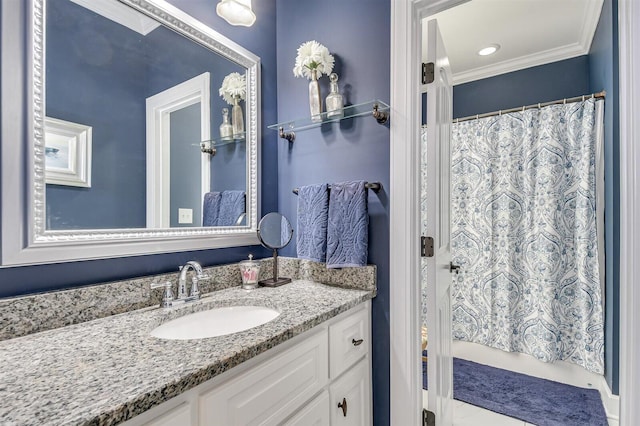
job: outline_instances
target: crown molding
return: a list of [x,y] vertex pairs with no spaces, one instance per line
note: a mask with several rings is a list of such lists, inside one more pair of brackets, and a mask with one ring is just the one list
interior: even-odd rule
[[516,71],[537,66],[572,58],[588,54],[590,50],[592,41],[597,27],[604,0],[590,2],[590,7],[586,8],[582,21],[583,25],[580,31],[579,40],[573,43],[547,50],[509,60],[503,61],[489,65],[453,74],[453,84],[457,85]]

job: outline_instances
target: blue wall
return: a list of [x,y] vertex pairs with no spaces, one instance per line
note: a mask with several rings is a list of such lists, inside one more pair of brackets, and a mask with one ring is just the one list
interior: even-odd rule
[[[372,302],[373,364],[373,401],[374,425],[389,425],[389,193],[389,132],[387,127],[377,124],[375,120],[367,116],[297,132],[295,142],[291,144],[284,140],[278,140],[278,204],[281,212],[290,219],[295,230],[297,200],[291,189],[305,184],[354,180],[380,181],[384,189],[378,194],[369,192],[369,262],[378,265],[378,295]],[[280,121],[309,116],[308,95],[308,81],[303,78],[295,78],[292,72],[298,46],[305,41],[315,40],[325,45],[335,57],[340,89],[348,103],[354,104],[376,98],[389,101],[390,19],[390,2],[386,0],[368,0],[364,6],[361,0],[331,0],[320,2],[292,0],[277,0],[278,116]],[[328,94],[328,78],[324,75],[321,79],[322,97]],[[292,257],[295,253],[295,242],[281,252]]]
[[[269,252],[258,247],[246,247],[153,255],[47,265],[4,268],[0,268],[0,298],[84,285],[145,275],[176,271],[178,266],[189,260],[198,260],[204,265],[211,265],[233,262],[245,259],[247,254],[251,252],[258,257],[269,256]],[[275,132],[267,129],[267,124],[276,122],[276,30],[275,0],[262,0],[254,2],[253,8],[259,18],[251,28],[231,26],[215,14],[215,6],[208,0],[171,0],[172,3],[260,57],[262,66],[262,140],[261,147],[262,163],[261,168],[262,176],[262,212],[277,211],[277,136]],[[16,2],[21,7],[26,18],[25,2]],[[2,141],[0,143],[28,143],[25,141]]]
[[589,60],[587,55],[543,65],[454,86],[453,117],[458,118],[539,103],[582,95],[590,93],[589,78]]
[[[144,227],[146,222],[145,179],[145,107],[146,65],[139,59],[144,57],[140,43],[132,43],[131,40],[141,41],[141,35],[67,0],[48,0],[47,5],[47,50],[56,54],[47,55],[46,116],[91,126],[93,138],[92,187],[87,188],[53,185],[47,185],[47,220],[49,229],[134,228]],[[117,46],[130,45],[131,49],[118,49]]]
[[618,28],[617,19],[618,13],[617,0],[605,0],[589,55],[590,77],[590,91],[606,90],[604,126],[605,186],[605,244],[606,248],[605,341],[605,375],[608,383],[614,394],[618,394],[619,386],[619,267],[620,250],[619,243],[620,194],[619,175],[619,114],[618,95],[619,91],[618,80]]
[[[171,227],[180,227],[197,226],[201,224],[202,211],[201,190],[201,153],[198,146],[193,146],[194,141],[199,141],[201,133],[201,102],[197,103],[170,113],[170,133],[169,140],[171,141],[169,158],[170,164],[170,193],[169,222]],[[192,209],[192,223],[179,224],[179,208]]]
[[[146,208],[145,99],[205,72],[209,72],[211,89],[210,98],[212,136],[216,137],[223,107],[229,107],[217,92],[224,77],[231,72],[243,72],[243,68],[164,27],[159,27],[144,36],[67,0],[49,0],[47,4],[47,99],[47,116],[93,126],[93,153],[92,188],[47,185],[47,218],[50,229],[139,228],[146,224]],[[218,188],[244,190],[246,185],[244,149],[228,146],[224,151],[225,157],[216,161],[212,178]],[[200,136],[184,143],[192,155],[199,154]],[[171,214],[177,221],[177,210],[171,209]]]

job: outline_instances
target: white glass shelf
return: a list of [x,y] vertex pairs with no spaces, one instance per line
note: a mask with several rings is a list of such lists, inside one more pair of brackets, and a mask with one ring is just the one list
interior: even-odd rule
[[[305,130],[317,127],[327,123],[337,122],[343,120],[356,117],[370,115],[376,118],[380,124],[386,123],[388,119],[390,107],[385,103],[379,100],[373,100],[362,103],[346,106],[342,109],[343,114],[338,116],[329,116],[329,114],[335,114],[335,112],[330,113],[324,112],[313,119],[310,117],[306,117],[282,122],[268,126],[269,129],[280,131],[280,136],[291,141],[296,137],[292,132]],[[293,135],[291,139],[286,135]]]

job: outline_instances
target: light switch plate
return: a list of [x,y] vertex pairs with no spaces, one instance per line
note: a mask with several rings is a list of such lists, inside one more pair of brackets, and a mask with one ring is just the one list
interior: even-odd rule
[[193,222],[193,209],[182,208],[178,208],[178,223],[181,224],[192,224]]

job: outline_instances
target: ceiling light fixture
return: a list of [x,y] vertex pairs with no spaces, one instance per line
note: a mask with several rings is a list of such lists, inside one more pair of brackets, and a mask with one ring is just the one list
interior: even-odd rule
[[252,12],[251,0],[220,0],[216,8],[216,13],[230,24],[232,25],[249,27],[255,22],[256,17],[253,11]]
[[500,49],[500,45],[496,44],[492,44],[488,46],[481,49],[476,53],[481,56],[487,56],[493,54],[499,50]]

